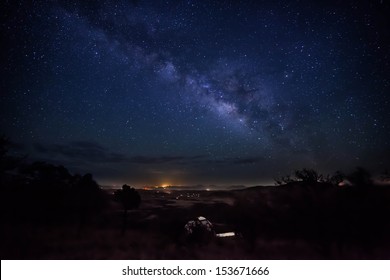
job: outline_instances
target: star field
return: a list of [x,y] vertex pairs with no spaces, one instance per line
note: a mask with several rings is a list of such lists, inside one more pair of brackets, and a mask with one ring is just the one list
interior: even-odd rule
[[381,172],[390,166],[389,94],[390,48],[389,4],[385,1],[346,1],[340,4],[305,1],[165,1],[101,1],[91,4],[75,1],[52,1],[45,3],[30,1],[10,2],[5,4],[1,22],[2,56],[1,132],[13,140],[21,153],[28,154],[30,159],[62,164],[74,172],[92,172],[100,184],[117,184],[128,183],[136,186],[165,183],[178,185],[213,184],[223,185],[271,183],[273,178],[303,167],[310,167],[325,173],[363,166],[374,172]]

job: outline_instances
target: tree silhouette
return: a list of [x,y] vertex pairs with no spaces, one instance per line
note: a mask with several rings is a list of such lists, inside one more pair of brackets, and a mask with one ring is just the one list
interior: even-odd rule
[[93,179],[92,174],[87,174],[83,176],[77,175],[72,176],[64,166],[56,166],[52,164],[44,162],[36,162],[20,166],[19,171],[23,181],[19,188],[14,188],[13,192],[18,203],[24,209],[29,209],[29,211],[19,211],[45,222],[58,222],[66,220],[73,220],[78,223],[80,231],[92,213],[96,213],[102,209],[104,205],[105,199],[104,193]]
[[292,179],[290,175],[285,175],[287,176],[282,176],[280,179],[278,178],[273,179],[275,180],[275,184],[277,185],[281,185],[291,183],[295,181],[296,180]]
[[0,157],[4,157],[7,154],[9,145],[10,143],[9,144],[9,139],[8,139],[3,135],[1,135],[0,138]]
[[327,178],[326,182],[328,182],[334,185],[338,186],[345,178],[346,177],[345,174],[340,171],[336,171],[333,175]]
[[83,176],[84,177],[74,176],[78,179],[76,192],[78,195],[78,200],[77,202],[80,221],[79,226],[79,230],[84,226],[87,220],[91,213],[96,211],[100,209],[102,205],[103,200],[102,199],[102,194],[100,189],[97,183],[93,179],[92,175],[88,173]]
[[10,148],[12,144],[10,140],[5,136],[1,134],[0,139],[0,175],[2,175],[7,171],[17,168],[25,158],[25,156],[23,157],[10,156],[8,153]]
[[124,212],[123,215],[123,222],[122,233],[124,233],[127,227],[127,221],[128,211],[133,209],[137,209],[139,206],[141,202],[141,198],[138,192],[133,188],[125,184],[126,185],[123,185],[121,190],[117,190],[115,193],[115,197],[117,201],[118,201],[122,204]]
[[357,167],[355,171],[350,174],[347,178],[352,185],[356,187],[361,188],[369,186],[371,186],[373,183],[371,176],[371,174],[365,169],[361,167]]
[[276,185],[280,185],[287,184],[295,182],[314,183],[329,183],[334,185],[338,185],[340,183],[344,180],[345,176],[342,172],[338,171],[337,171],[331,176],[329,175],[325,176],[312,169],[302,168],[304,169],[299,170],[295,170],[293,178],[289,175],[283,176],[284,177],[274,179]]
[[304,168],[300,170],[296,170],[294,173],[294,178],[289,175],[284,176],[279,179],[274,179],[277,185],[288,184],[294,182],[304,182],[309,183],[324,182],[325,180],[323,175],[312,169],[308,169]]
[[[21,165],[19,169],[20,174],[23,178],[23,183],[13,192],[17,201],[21,208],[20,212],[29,217],[45,222],[56,223],[69,217],[70,213],[72,212],[71,193],[69,183],[72,177],[64,166],[57,166],[44,162],[34,162],[34,163]],[[23,211],[23,209],[29,209],[29,211]]]
[[390,182],[390,172],[387,170],[385,170],[380,176],[380,180],[385,183]]
[[323,179],[323,175],[312,169],[308,169],[304,168],[301,170],[296,170],[295,172],[295,176],[298,182],[299,181],[307,182],[309,183],[322,182],[324,178]]

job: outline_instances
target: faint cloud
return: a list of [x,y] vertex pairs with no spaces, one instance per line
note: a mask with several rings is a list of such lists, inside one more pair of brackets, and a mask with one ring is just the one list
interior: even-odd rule
[[64,144],[50,144],[34,143],[34,148],[36,152],[40,153],[55,159],[58,160],[61,158],[68,160],[70,159],[75,160],[80,160],[88,162],[96,162],[96,161],[112,163],[124,162],[128,160],[127,156],[117,153],[111,152],[99,144],[95,142],[85,141],[74,141]]

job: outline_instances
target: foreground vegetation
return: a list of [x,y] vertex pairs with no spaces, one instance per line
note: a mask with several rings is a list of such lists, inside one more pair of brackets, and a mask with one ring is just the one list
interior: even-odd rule
[[[8,157],[5,150],[1,153],[1,240],[1,259],[225,259],[388,259],[390,255],[390,189],[388,185],[375,183],[364,169],[358,169],[353,173],[342,178],[330,176],[320,176],[314,170],[306,169],[296,172],[276,186],[247,188],[242,190],[226,191],[153,190],[149,191],[135,190],[126,184],[122,190],[114,192],[101,189],[90,174],[72,175],[63,167],[40,162],[28,164],[21,160]],[[237,233],[236,237],[221,239],[211,237],[194,241],[184,235],[184,226],[187,221],[199,215],[205,216],[213,223],[216,232],[233,231]]]

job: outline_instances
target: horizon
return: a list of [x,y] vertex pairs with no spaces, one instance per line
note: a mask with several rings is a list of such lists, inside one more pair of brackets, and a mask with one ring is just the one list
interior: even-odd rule
[[137,189],[152,188],[150,189],[157,188],[165,189],[180,188],[188,188],[201,189],[199,188],[208,189],[214,188],[217,189],[230,189],[235,187],[240,188],[245,188],[255,186],[267,186],[274,185],[275,181],[271,181],[263,183],[245,184],[132,184],[128,182],[118,183],[106,183],[96,180],[98,184],[102,187],[116,189],[120,189],[124,184],[129,185]]
[[[218,190],[227,190],[244,189],[249,187],[260,186],[270,186],[268,185],[249,185],[251,186],[243,185],[229,185],[231,186],[225,185],[181,185],[141,185],[143,186],[137,185],[131,185],[130,183],[130,187],[134,187],[135,189],[144,190],[199,190],[209,191]],[[100,187],[104,189],[110,189],[114,190],[121,189],[124,184],[120,185],[113,185],[99,184]]]
[[[130,187],[134,187],[135,189],[146,190],[195,190],[193,191],[202,190],[206,191],[223,190],[236,190],[249,188],[256,187],[270,187],[274,186],[276,187],[281,186],[274,180],[266,183],[256,184],[244,184],[222,185],[208,184],[176,185],[169,185],[165,184],[159,185],[152,185],[148,184],[142,185],[134,185],[130,184]],[[379,176],[372,176],[371,178],[373,183],[377,185],[390,185],[390,181],[388,178],[384,179]],[[121,189],[123,185],[128,185],[128,183],[118,184],[102,184],[98,182],[99,186],[105,189],[110,189],[114,190]],[[296,180],[291,183],[299,183],[305,182],[301,180]],[[344,178],[342,182],[349,184],[348,179]],[[280,185],[286,185],[286,182]]]

